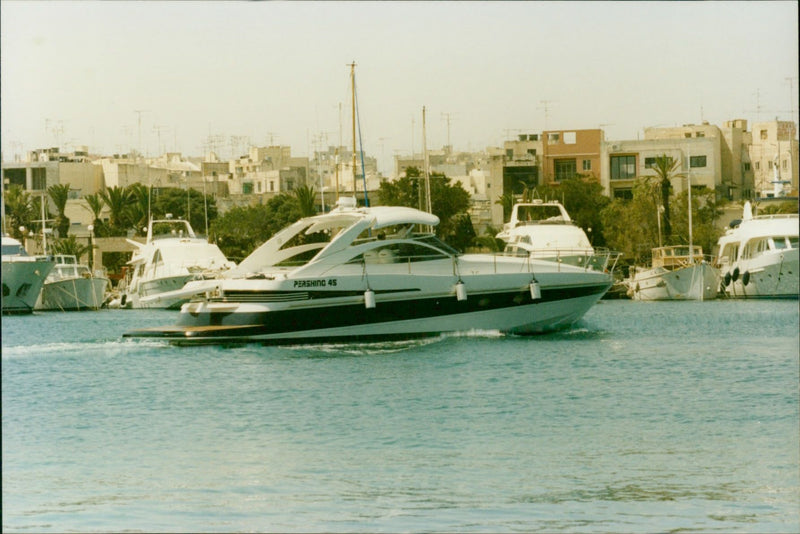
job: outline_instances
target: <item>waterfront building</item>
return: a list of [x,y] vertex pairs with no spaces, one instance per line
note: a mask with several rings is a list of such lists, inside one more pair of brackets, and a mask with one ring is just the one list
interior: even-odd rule
[[583,130],[550,130],[542,132],[542,168],[544,184],[556,184],[564,180],[578,176],[600,180],[601,146],[604,140],[604,132],[600,129],[585,129]]
[[[773,120],[764,122],[757,122],[753,124],[752,133],[752,142],[749,146],[749,155],[755,177],[755,188],[759,197],[766,198],[783,195],[796,197],[798,193],[798,149],[797,130],[794,122]],[[779,195],[775,195],[774,168],[777,163],[781,181],[787,182],[779,185]]]

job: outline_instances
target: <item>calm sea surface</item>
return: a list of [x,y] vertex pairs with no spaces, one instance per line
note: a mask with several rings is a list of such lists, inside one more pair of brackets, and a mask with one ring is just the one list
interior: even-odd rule
[[312,531],[777,532],[800,532],[799,318],[797,301],[732,301],[665,303],[606,301],[593,308],[576,329],[529,339],[482,332],[405,342],[279,347],[262,346],[179,348],[152,341],[121,340],[123,331],[173,323],[177,312],[112,310],[2,318],[2,522],[6,532],[71,531]]

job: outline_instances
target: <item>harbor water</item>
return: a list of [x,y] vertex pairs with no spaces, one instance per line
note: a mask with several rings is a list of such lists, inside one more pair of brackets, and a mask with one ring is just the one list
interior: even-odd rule
[[797,301],[717,301],[703,302],[602,301],[569,331],[534,337],[504,336],[496,332],[472,332],[411,341],[294,346],[174,347],[162,342],[122,339],[124,331],[174,323],[176,311],[121,310],[74,313],[52,312],[2,318],[2,519],[4,532],[131,531],[427,532],[800,532],[800,343]]

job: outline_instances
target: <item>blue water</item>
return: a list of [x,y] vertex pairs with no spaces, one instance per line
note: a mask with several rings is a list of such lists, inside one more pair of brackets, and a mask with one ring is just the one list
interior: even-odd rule
[[130,329],[174,323],[175,312],[112,310],[77,313],[48,313],[2,319],[2,510],[4,531],[249,531],[670,532],[800,532],[800,434],[798,302],[740,301],[653,303],[610,301],[600,303],[571,331],[531,338],[509,337],[490,332],[443,336],[422,341],[283,347],[258,346],[179,348],[152,341],[121,340],[121,334]]

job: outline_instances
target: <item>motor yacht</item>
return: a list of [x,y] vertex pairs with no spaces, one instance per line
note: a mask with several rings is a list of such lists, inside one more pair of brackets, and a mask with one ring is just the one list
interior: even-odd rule
[[717,264],[723,277],[722,286],[727,296],[737,298],[798,298],[799,293],[800,269],[798,265],[798,214],[754,215],[751,202],[745,202],[742,219],[732,222],[728,230],[718,241],[719,251],[717,257]]
[[133,272],[121,291],[120,308],[158,308],[177,309],[185,302],[185,298],[174,296],[175,291],[182,289],[185,284],[192,280],[214,278],[236,265],[227,259],[218,247],[204,238],[197,237],[187,220],[167,218],[159,220],[151,220],[148,225],[145,243],[127,240],[136,247],[132,259],[128,262]]
[[178,344],[247,342],[284,343],[381,339],[433,335],[450,331],[491,330],[515,334],[532,334],[565,328],[575,323],[603,296],[613,282],[611,272],[532,258],[499,254],[461,254],[429,232],[440,221],[435,215],[408,207],[355,207],[355,199],[344,199],[329,213],[301,219],[278,232],[239,264],[216,280],[191,281],[179,292],[193,300],[183,305],[176,325],[128,332],[125,337],[163,338]]
[[4,234],[2,238],[2,313],[29,313],[33,311],[46,277],[54,267],[54,261],[46,256],[29,256],[20,241]]
[[628,284],[628,296],[633,299],[643,301],[666,300],[708,300],[716,298],[720,283],[719,272],[712,264],[709,258],[704,255],[701,247],[680,245],[659,247],[652,249],[652,263],[650,267],[632,267]]
[[601,257],[609,257],[605,254],[595,257],[595,250],[585,232],[573,222],[563,205],[557,201],[543,201],[535,198],[532,202],[517,203],[513,206],[510,220],[496,236],[506,243],[505,252],[509,254],[529,255],[537,259],[544,259],[581,266],[594,257],[596,262]]
[[54,268],[46,278],[35,307],[36,310],[59,310],[63,311],[78,310],[97,310],[103,306],[109,286],[109,281],[102,271],[93,273],[87,265],[79,263],[75,255],[55,254],[53,258],[55,262]]

